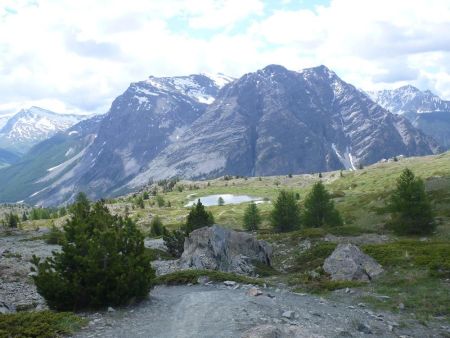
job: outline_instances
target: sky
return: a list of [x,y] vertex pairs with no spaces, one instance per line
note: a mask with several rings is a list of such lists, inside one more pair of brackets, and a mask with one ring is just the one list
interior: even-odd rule
[[318,1],[298,0],[194,0],[0,0],[0,114],[10,114],[27,107],[35,105],[62,113],[106,113],[115,97],[124,92],[130,83],[143,80],[149,76],[169,76],[220,72],[236,78],[270,64],[280,64],[292,70],[298,70],[323,64],[333,70],[344,80],[364,90],[392,89],[407,84],[412,84],[423,90],[428,89],[450,101],[450,0],[322,0]]

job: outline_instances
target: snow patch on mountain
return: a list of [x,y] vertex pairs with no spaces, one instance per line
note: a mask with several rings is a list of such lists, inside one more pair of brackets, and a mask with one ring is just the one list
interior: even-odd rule
[[345,168],[347,170],[356,170],[356,169],[353,157],[350,151],[349,152],[349,147],[346,147],[346,150],[343,155],[339,152],[335,144],[336,143],[332,143],[332,148],[339,160]]

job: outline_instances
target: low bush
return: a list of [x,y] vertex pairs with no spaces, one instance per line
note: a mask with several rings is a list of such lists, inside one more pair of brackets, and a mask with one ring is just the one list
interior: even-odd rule
[[291,269],[292,271],[299,272],[305,272],[315,270],[322,267],[325,259],[333,252],[337,245],[338,244],[327,242],[317,242],[308,250],[298,255],[295,260],[295,265]]
[[202,276],[206,276],[212,281],[217,282],[221,282],[229,280],[241,283],[259,285],[263,285],[264,281],[260,279],[235,274],[212,270],[184,270],[168,274],[157,277],[155,281],[156,284],[173,285],[179,285],[191,283],[196,285],[198,282],[198,278]]
[[19,312],[11,314],[0,314],[0,337],[10,338],[11,337],[24,337],[44,338],[59,337],[63,335],[69,335],[82,328],[87,322],[86,320],[79,317],[72,313],[66,312],[39,311],[37,312]]
[[65,238],[64,233],[61,229],[57,228],[53,223],[52,225],[49,232],[43,236],[44,240],[47,244],[56,245],[61,245],[63,242]]
[[403,267],[408,268],[417,267],[427,269],[430,274],[437,277],[446,278],[450,278],[450,243],[446,242],[432,241],[408,240],[402,240],[393,243],[375,244],[366,245],[362,246],[363,251],[372,257],[384,267]]
[[169,253],[162,250],[150,248],[145,248],[145,252],[148,257],[150,261],[159,260],[171,260],[175,258]]
[[156,216],[152,218],[150,225],[150,235],[154,237],[158,237],[163,235],[164,233],[164,227],[162,222],[159,216],[157,214]]

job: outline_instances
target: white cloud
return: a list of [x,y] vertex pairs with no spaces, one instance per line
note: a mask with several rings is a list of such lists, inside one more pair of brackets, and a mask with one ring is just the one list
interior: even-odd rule
[[20,1],[4,0],[0,14],[0,112],[9,112],[33,104],[46,104],[45,108],[71,112],[76,111],[105,112],[114,98],[123,92],[129,83],[143,79],[149,75],[166,76],[203,72],[222,72],[236,77],[274,62],[295,69],[324,64],[333,69],[345,80],[365,89],[393,87],[409,82],[423,89],[428,88],[450,100],[450,2],[446,0],[371,0],[334,0],[327,6],[321,6],[310,9],[290,9],[295,2],[275,2],[276,10],[263,0],[194,1],[174,0],[130,1],[116,0],[87,1],[51,0]]

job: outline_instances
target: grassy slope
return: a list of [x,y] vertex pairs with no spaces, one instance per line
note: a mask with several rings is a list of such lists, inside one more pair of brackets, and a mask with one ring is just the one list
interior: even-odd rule
[[[397,178],[403,168],[410,167],[416,174],[424,179],[440,223],[439,232],[450,240],[450,151],[441,155],[415,158],[403,159],[397,162],[378,164],[354,172],[344,171],[342,178],[339,172],[323,173],[323,180],[326,184],[329,191],[334,193],[336,206],[342,214],[346,224],[368,230],[380,230],[388,215],[378,212],[384,206],[386,198],[394,187]],[[145,209],[133,209],[133,198],[118,198],[113,201],[111,207],[114,211],[123,213],[127,203],[131,214],[139,223],[145,224],[149,223],[151,216],[157,214],[162,218],[164,224],[170,228],[178,227],[190,210],[182,206],[190,200],[205,195],[226,193],[237,194],[246,194],[271,200],[275,199],[280,189],[289,189],[300,193],[302,200],[313,183],[319,180],[318,175],[298,175],[291,178],[284,176],[226,180],[220,179],[198,182],[181,181],[177,184],[184,186],[184,190],[180,192],[176,189],[172,192],[162,194],[166,202],[170,201],[172,207],[162,207],[152,206],[152,200],[145,201]],[[247,203],[237,205],[214,206],[208,208],[213,214],[217,223],[236,229],[241,229],[243,214]],[[264,203],[258,205],[264,220],[262,228],[269,227],[267,219],[272,207],[271,203]],[[199,189],[188,189],[195,184]]]

